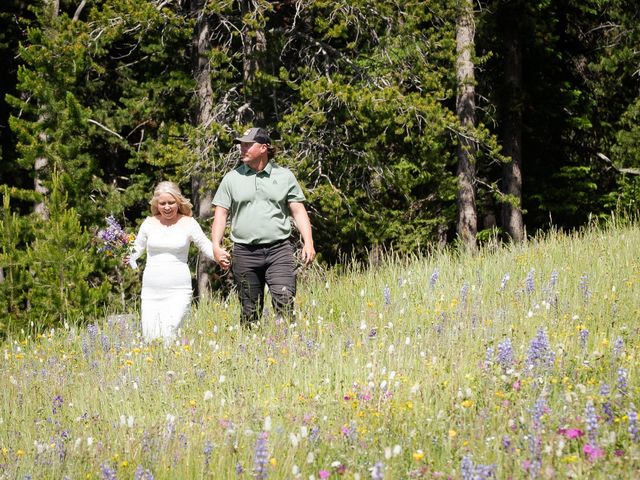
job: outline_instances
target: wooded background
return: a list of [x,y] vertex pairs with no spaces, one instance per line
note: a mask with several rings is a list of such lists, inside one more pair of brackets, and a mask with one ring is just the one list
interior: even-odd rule
[[[266,127],[277,141],[278,162],[293,169],[306,193],[320,261],[332,264],[346,257],[362,258],[385,248],[404,253],[452,241],[471,251],[490,237],[519,242],[527,235],[548,227],[571,229],[615,211],[636,214],[640,195],[640,3],[635,0],[493,0],[489,1],[291,0],[153,0],[3,0],[0,15],[0,157],[0,181],[3,206],[0,222],[0,331],[87,318],[117,301],[125,305],[137,295],[137,277],[116,267],[114,260],[97,254],[91,235],[109,213],[133,231],[146,214],[153,185],[164,178],[177,181],[195,205],[195,214],[205,231],[211,223],[211,198],[223,174],[239,161],[231,139],[251,125]],[[197,262],[196,287],[201,293],[219,287],[214,266]]]

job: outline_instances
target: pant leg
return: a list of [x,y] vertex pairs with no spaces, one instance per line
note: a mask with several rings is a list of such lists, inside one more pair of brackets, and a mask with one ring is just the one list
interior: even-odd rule
[[270,246],[267,253],[265,279],[272,297],[272,304],[277,316],[291,318],[293,313],[293,306],[296,289],[296,279],[293,246],[289,240]]
[[233,255],[232,270],[238,293],[239,298],[241,305],[241,323],[245,324],[256,322],[261,318],[264,301],[265,271],[264,249],[245,245],[235,244],[233,250]]

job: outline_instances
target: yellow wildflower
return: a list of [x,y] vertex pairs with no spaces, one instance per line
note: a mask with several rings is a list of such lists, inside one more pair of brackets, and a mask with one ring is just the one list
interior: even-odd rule
[[424,458],[424,452],[421,450],[417,450],[417,451],[413,453],[413,459],[418,462],[423,460]]

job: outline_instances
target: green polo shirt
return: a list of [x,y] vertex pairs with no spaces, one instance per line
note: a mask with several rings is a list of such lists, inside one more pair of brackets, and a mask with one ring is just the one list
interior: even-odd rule
[[293,173],[288,169],[270,161],[262,172],[257,172],[244,164],[229,172],[225,175],[212,201],[213,205],[222,207],[228,210],[231,223],[231,238],[233,242],[245,244],[267,244],[289,238],[291,231],[290,211],[288,204],[292,202],[301,202],[306,199]]

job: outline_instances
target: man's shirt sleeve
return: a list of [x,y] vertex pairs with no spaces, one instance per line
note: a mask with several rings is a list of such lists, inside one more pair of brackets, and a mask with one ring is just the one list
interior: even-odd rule
[[230,209],[232,201],[230,191],[230,187],[228,179],[228,175],[225,175],[220,185],[217,190],[212,202],[213,205],[222,207],[228,210]]

